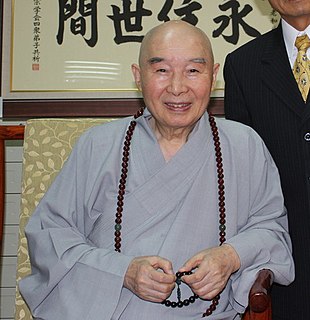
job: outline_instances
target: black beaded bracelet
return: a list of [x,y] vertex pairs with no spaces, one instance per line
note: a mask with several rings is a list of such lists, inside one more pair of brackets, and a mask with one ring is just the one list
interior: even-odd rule
[[187,306],[195,302],[195,300],[199,298],[200,297],[196,294],[193,295],[189,297],[189,298],[182,301],[181,298],[181,291],[180,286],[182,282],[181,279],[184,275],[191,275],[192,273],[192,271],[188,271],[184,272],[177,272],[176,275],[176,281],[175,281],[177,285],[177,297],[178,301],[171,301],[167,299],[162,302],[166,307],[168,307],[177,308],[175,307],[182,308],[183,306]]

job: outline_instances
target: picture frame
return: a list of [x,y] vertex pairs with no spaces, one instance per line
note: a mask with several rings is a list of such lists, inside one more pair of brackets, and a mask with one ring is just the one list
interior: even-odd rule
[[[124,0],[112,1],[105,1],[105,8],[99,7],[100,2],[95,0],[84,1],[76,0],[75,3],[85,4],[84,11],[72,6],[75,1],[37,0],[13,0],[11,8],[5,8],[6,12],[11,9],[11,27],[9,31],[12,42],[10,48],[10,71],[5,70],[4,75],[6,86],[3,91],[3,113],[7,118],[52,115],[82,116],[89,115],[125,115],[130,114],[143,104],[141,96],[137,91],[131,75],[130,64],[137,61],[139,46],[144,34],[153,26],[167,19],[190,18],[192,23],[203,29],[211,38],[215,55],[219,57],[222,68],[226,54],[239,46],[278,24],[277,17],[272,11],[267,0],[240,0],[204,1],[200,0],[160,1],[143,0],[129,1]],[[223,113],[224,82],[221,73],[211,100],[215,113]],[[127,16],[138,12],[138,5],[144,14],[140,18],[140,24],[130,25],[141,30],[130,32],[129,26],[126,30],[125,11],[127,5]],[[116,76],[110,83],[106,79],[95,80],[96,76],[109,64],[119,66]],[[86,70],[80,66],[87,64],[96,68],[93,79],[83,82],[81,74]],[[94,13],[95,3],[97,11],[104,12],[101,16],[97,15],[97,21],[95,25],[90,18]],[[79,62],[80,70],[72,72],[72,64],[67,62]],[[226,19],[234,12],[237,16],[238,23]],[[89,16],[86,15],[86,4],[90,5]],[[122,17],[123,29],[116,17]],[[211,15],[207,20],[206,16],[206,7]],[[94,36],[94,25],[97,26],[97,37]],[[32,31],[39,27],[39,36]],[[41,11],[34,11],[37,5],[41,6]],[[230,32],[229,28],[235,29],[239,32]],[[35,51],[40,52],[40,56],[33,55]],[[65,74],[75,74],[69,79]],[[254,20],[245,20],[252,15]],[[101,70],[97,65],[104,65]],[[105,57],[101,52],[108,53]],[[82,31],[84,22],[84,34]],[[81,57],[87,57],[86,61]],[[205,25],[199,22],[204,21]],[[41,42],[37,43],[38,38]]]

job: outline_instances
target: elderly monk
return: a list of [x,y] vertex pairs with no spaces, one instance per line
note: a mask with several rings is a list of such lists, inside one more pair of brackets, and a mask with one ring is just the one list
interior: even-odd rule
[[219,67],[214,61],[210,41],[201,30],[183,21],[169,21],[150,30],[142,42],[138,64],[133,64],[132,69],[137,87],[142,91],[146,108],[134,116],[90,129],[79,140],[63,169],[38,206],[26,228],[33,273],[19,283],[20,289],[35,318],[48,320],[61,319],[111,319],[134,320],[138,319],[159,320],[199,319],[203,316],[212,319],[235,319],[246,307],[250,288],[259,270],[263,268],[271,269],[276,282],[287,285],[294,279],[294,272],[290,240],[287,230],[287,220],[277,169],[263,142],[252,129],[241,124],[209,116],[206,111]]

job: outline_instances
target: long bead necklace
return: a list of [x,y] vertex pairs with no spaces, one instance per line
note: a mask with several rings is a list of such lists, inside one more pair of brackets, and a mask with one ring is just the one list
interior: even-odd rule
[[[140,108],[134,116],[134,120],[131,121],[126,133],[123,148],[121,170],[121,176],[119,182],[119,188],[117,200],[116,219],[115,217],[114,247],[116,252],[121,252],[121,237],[122,219],[124,200],[128,170],[129,155],[132,136],[137,123],[136,122],[137,118],[143,115],[144,108]],[[215,151],[217,170],[218,184],[219,228],[219,242],[221,246],[226,240],[226,219],[225,200],[224,175],[222,155],[218,130],[214,117],[209,112],[209,121],[213,137]],[[189,271],[187,272],[176,272],[177,296],[178,302],[173,301],[173,302],[167,299],[162,302],[163,305],[173,308],[187,306],[195,302],[199,297],[196,293],[187,299],[181,301],[181,292],[180,288],[181,282],[181,278],[185,275],[193,274]],[[216,308],[219,302],[220,295],[217,295],[212,301],[208,309],[203,313],[202,317],[210,316]]]

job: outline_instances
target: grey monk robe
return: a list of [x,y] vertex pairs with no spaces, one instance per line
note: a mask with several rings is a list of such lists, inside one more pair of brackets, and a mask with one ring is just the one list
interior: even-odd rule
[[[125,133],[131,118],[124,119],[93,128],[80,138],[63,169],[38,206],[26,228],[32,266],[32,274],[19,282],[20,289],[34,316],[39,319],[58,320],[88,319],[93,320],[117,319],[128,320],[144,319],[159,320],[199,319],[210,303],[199,299],[193,304],[187,307],[172,309],[159,304],[142,300],[123,286],[123,279],[130,261],[137,256],[158,255],[171,260],[175,273],[191,257],[201,250],[219,245],[218,191],[215,156],[212,135],[207,115],[203,116],[190,135],[188,141],[169,162],[165,161],[155,137],[148,123],[150,115],[146,109],[144,116],[139,118],[132,140],[122,226],[122,253],[114,252],[114,225],[122,149]],[[227,242],[235,248],[241,259],[241,269],[232,275],[221,297],[220,303],[211,319],[232,319],[237,312],[242,312],[247,303],[249,289],[259,268],[270,268],[274,273],[276,282],[287,284],[293,280],[294,274],[290,240],[287,230],[287,220],[277,170],[264,144],[253,130],[241,124],[217,118],[222,149],[225,179],[227,218]],[[186,285],[181,284],[182,300],[193,294]],[[175,290],[169,300],[177,300]]]

